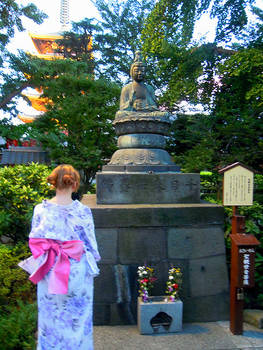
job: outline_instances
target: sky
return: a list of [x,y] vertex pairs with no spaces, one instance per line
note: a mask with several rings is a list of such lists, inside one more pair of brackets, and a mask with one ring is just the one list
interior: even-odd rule
[[[53,33],[61,30],[60,17],[60,10],[61,0],[17,0],[17,3],[25,5],[31,3],[36,4],[38,8],[47,14],[48,18],[40,25],[38,25],[32,21],[27,19],[22,20],[26,30],[23,32],[17,32],[8,47],[9,50],[15,52],[20,48],[33,54],[37,52],[28,33],[29,32],[41,34]],[[69,0],[69,13],[70,21],[79,21],[86,17],[91,18],[99,18],[99,15],[95,7],[90,0]],[[216,22],[210,19],[208,15],[204,14],[195,32],[195,38],[198,39],[201,37],[205,36],[207,41],[213,41],[215,33],[215,26]],[[29,114],[35,114],[35,110],[28,106],[24,100],[18,106],[19,111]],[[256,6],[257,6],[263,9],[263,0],[256,0]]]
[[[14,39],[9,47],[12,49],[18,48],[27,49],[31,52],[35,49],[28,34],[28,31],[40,33],[50,33],[59,31],[61,29],[60,20],[60,8],[61,0],[17,0],[17,3],[27,5],[25,4],[32,3],[36,4],[38,8],[47,14],[49,18],[45,20],[43,24],[39,25],[35,24],[33,21],[27,20],[24,21],[26,31],[21,33],[17,32]],[[68,0],[69,4],[69,12],[70,20],[75,22],[81,20],[86,17],[91,18],[98,18],[99,15],[95,7],[90,0]],[[198,38],[205,35],[209,41],[212,41],[215,33],[215,20],[211,20],[207,14],[204,14],[195,32],[195,37]],[[255,5],[263,9],[263,0],[256,0]]]
[[[30,20],[24,19],[23,22],[26,31],[22,32],[17,32],[14,38],[8,48],[12,50],[21,49],[30,51],[32,53],[37,53],[30,38],[28,32],[43,34],[50,33],[58,32],[61,28],[60,19],[60,6],[61,0],[18,0],[17,3],[25,5],[30,3],[34,3],[39,9],[48,15],[48,18],[40,25],[37,24]],[[76,22],[81,20],[86,17],[89,18],[98,18],[99,16],[97,11],[91,1],[87,0],[69,0],[69,11],[70,21]]]

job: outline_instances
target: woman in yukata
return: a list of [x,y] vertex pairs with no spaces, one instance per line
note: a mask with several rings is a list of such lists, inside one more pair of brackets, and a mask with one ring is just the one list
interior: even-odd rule
[[38,262],[37,267],[31,275],[30,280],[37,284],[38,314],[38,350],[93,350],[92,320],[93,312],[93,280],[99,273],[96,261],[101,260],[97,247],[91,210],[78,201],[71,198],[72,193],[78,189],[80,179],[79,174],[71,165],[60,165],[48,176],[47,181],[56,188],[56,196],[50,200],[46,200],[35,206],[32,222],[32,227],[29,237],[29,245],[33,255],[34,263]]

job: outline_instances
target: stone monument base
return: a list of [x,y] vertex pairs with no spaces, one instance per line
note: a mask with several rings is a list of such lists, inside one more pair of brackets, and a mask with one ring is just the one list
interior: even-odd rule
[[159,203],[200,203],[200,174],[166,172],[156,173],[152,171],[142,173],[138,172],[122,173],[105,171],[96,173],[97,195],[97,204],[133,204],[148,203],[152,204]]
[[94,325],[135,324],[137,316],[137,299],[138,295],[137,274],[137,267],[145,263],[154,267],[157,279],[152,295],[163,295],[168,277],[168,271],[171,265],[182,268],[183,280],[181,297],[184,306],[183,317],[183,322],[200,322],[226,320],[229,316],[229,289],[224,240],[224,232],[223,207],[209,203],[189,204],[161,204],[97,205],[95,195],[87,195],[83,197],[82,203],[89,206],[93,213],[96,231],[96,236],[102,259],[99,265],[101,273],[95,280],[94,301]]

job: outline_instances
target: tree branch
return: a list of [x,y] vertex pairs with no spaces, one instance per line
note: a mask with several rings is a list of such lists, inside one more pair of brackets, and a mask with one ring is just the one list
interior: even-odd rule
[[23,91],[23,90],[31,85],[30,82],[26,82],[24,83],[20,86],[21,87],[15,90],[5,97],[4,98],[0,103],[0,108],[2,108],[8,104],[12,99]]

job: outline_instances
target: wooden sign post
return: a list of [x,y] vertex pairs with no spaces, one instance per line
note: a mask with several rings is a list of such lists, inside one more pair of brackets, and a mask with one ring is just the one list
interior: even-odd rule
[[237,162],[220,170],[219,173],[224,173],[223,188],[223,206],[233,206],[232,226],[231,243],[231,270],[230,293],[230,329],[233,334],[238,335],[243,334],[243,317],[244,295],[244,288],[250,288],[254,286],[255,247],[261,243],[252,235],[245,233],[245,217],[238,214],[238,210],[237,206],[252,205],[253,203],[253,171],[252,171],[241,163]]

